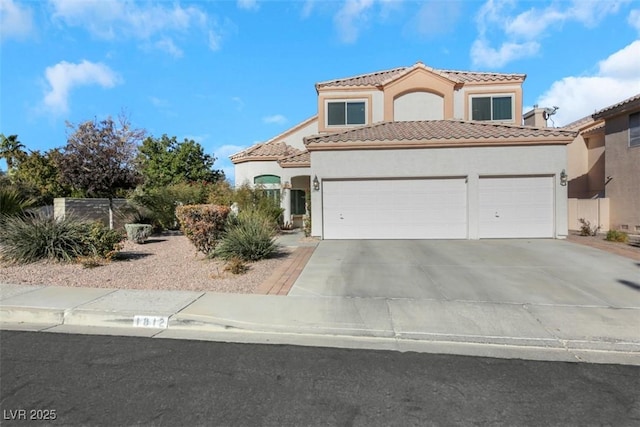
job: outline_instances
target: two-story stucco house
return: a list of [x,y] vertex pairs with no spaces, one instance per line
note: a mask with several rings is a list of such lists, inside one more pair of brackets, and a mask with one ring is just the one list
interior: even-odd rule
[[317,115],[264,143],[257,144],[232,156],[237,184],[260,184],[281,201],[286,221],[299,225],[305,211],[304,198],[310,192],[312,225],[312,235],[327,239],[363,239],[456,238],[460,239],[534,237],[563,238],[567,233],[566,146],[577,134],[571,131],[522,126],[522,84],[526,75],[514,74],[437,70],[419,62],[410,66],[317,83]]
[[[585,212],[577,212],[570,216],[572,221],[581,216],[596,219],[601,232],[611,229],[620,230],[634,234],[640,234],[640,94],[602,109],[591,115],[570,124],[566,128],[579,132],[574,141],[568,145],[568,195],[572,202],[577,202],[575,207],[571,204],[572,209],[584,208]],[[571,228],[577,228],[579,224],[573,223]],[[589,201],[581,203],[585,198]]]

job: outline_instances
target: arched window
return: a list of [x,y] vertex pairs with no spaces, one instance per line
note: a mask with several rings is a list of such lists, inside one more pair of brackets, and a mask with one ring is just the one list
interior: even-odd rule
[[254,184],[266,185],[267,184],[280,184],[281,180],[279,176],[273,175],[262,175],[254,177]]

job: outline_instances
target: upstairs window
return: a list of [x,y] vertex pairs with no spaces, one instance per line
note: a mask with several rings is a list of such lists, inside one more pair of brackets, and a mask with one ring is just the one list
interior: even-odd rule
[[640,147],[640,111],[629,115],[629,147]]
[[366,124],[366,105],[364,101],[331,101],[327,103],[327,125],[330,126],[358,125],[362,125]]
[[477,121],[513,121],[513,96],[480,96],[471,98],[471,119]]

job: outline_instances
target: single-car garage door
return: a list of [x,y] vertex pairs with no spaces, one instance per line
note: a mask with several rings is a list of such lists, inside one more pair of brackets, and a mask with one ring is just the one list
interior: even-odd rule
[[450,179],[384,179],[338,180],[323,181],[322,189],[323,207],[323,238],[331,239],[467,239],[467,186],[464,178],[452,178]]
[[554,236],[554,188],[553,177],[510,177],[490,178],[480,178],[479,185],[479,238],[549,238]]

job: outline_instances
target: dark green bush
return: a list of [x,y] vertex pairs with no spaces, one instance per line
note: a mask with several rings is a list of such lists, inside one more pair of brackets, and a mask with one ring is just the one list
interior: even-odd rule
[[105,258],[111,258],[120,248],[119,243],[122,239],[122,234],[104,227],[101,223],[89,223],[70,218],[59,220],[50,215],[41,213],[22,216],[4,216],[0,221],[0,257],[11,262],[26,263],[33,262],[44,259],[59,261],[71,261],[80,257],[95,256]]
[[133,204],[140,206],[138,222],[147,222],[153,225],[155,229],[165,229],[174,230],[179,228],[179,222],[176,216],[176,207],[182,205],[193,205],[202,204],[206,202],[208,195],[208,187],[201,183],[181,183],[165,187],[145,189],[134,194],[131,199]]
[[237,216],[232,217],[228,223],[227,228],[215,252],[216,255],[224,259],[238,258],[245,261],[255,261],[267,258],[273,254],[277,248],[274,238],[277,232],[272,220],[262,212],[254,210],[240,212]]
[[624,232],[616,230],[611,230],[609,231],[608,231],[605,239],[608,241],[618,242],[623,243],[627,243],[629,240],[628,234]]
[[193,243],[197,250],[208,256],[212,254],[224,230],[227,217],[230,212],[230,208],[225,206],[209,205],[185,205],[176,207],[176,216],[180,224],[181,229],[187,238]]

